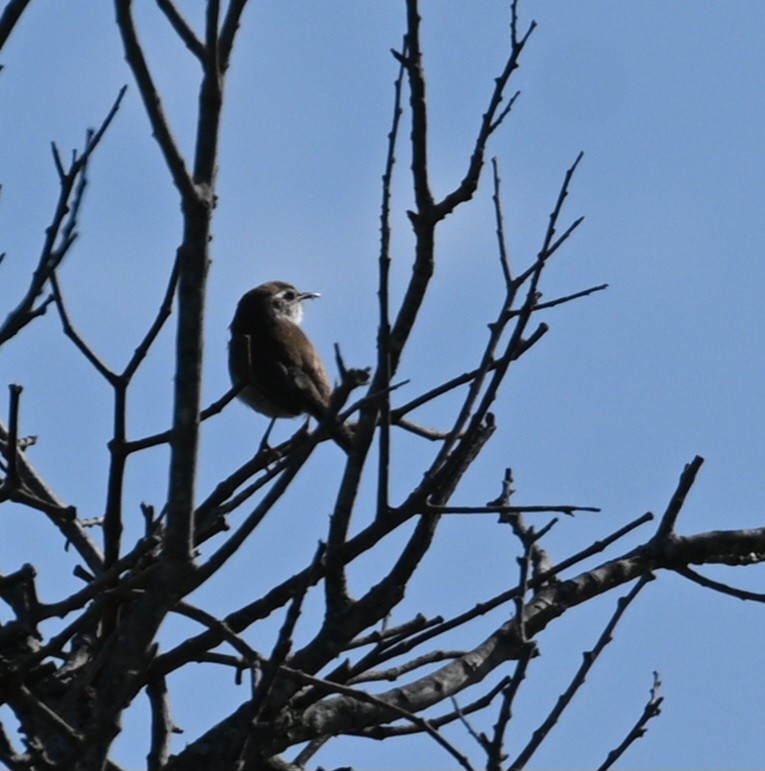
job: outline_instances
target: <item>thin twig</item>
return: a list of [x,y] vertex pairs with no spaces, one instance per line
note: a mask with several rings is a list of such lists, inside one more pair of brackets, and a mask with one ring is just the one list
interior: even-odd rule
[[[477,188],[487,144],[490,137],[502,123],[519,94],[514,95],[504,109],[500,111],[506,87],[512,73],[518,67],[521,54],[530,36],[536,27],[536,22],[532,21],[521,39],[514,32],[511,42],[511,49],[502,72],[494,80],[494,89],[491,95],[488,106],[482,117],[481,122],[465,176],[457,188],[436,205],[437,214],[441,219],[451,212],[461,203],[470,199]],[[512,17],[511,21],[512,27],[515,31],[517,20],[516,6],[514,2],[511,9]]]
[[[250,498],[256,492],[281,473],[289,463],[289,458],[284,458],[267,469],[261,476],[224,502],[212,508],[197,509],[197,531],[195,535],[195,544],[199,545],[206,537],[210,529],[210,522],[221,519],[235,510]],[[263,450],[259,450],[259,455],[263,454]],[[199,516],[199,512],[203,512],[203,516]]]
[[[379,265],[379,284],[378,289],[379,303],[378,358],[377,368],[380,373],[378,381],[383,387],[383,393],[379,402],[379,417],[380,431],[378,469],[377,510],[379,516],[388,510],[390,450],[390,344],[389,274],[391,261],[390,250],[391,227],[390,222],[393,170],[395,162],[395,151],[399,125],[402,113],[401,102],[402,87],[405,68],[402,60],[394,86],[394,103],[392,125],[388,137],[388,150],[385,169],[382,179],[383,186],[381,210],[381,235]],[[402,47],[402,55],[406,57],[406,39]]]
[[292,647],[292,639],[295,627],[301,612],[303,602],[309,588],[314,581],[325,550],[325,545],[320,542],[309,569],[302,584],[298,588],[289,606],[269,659],[264,665],[262,671],[262,676],[256,688],[251,705],[253,722],[257,721],[268,704],[269,697],[274,686],[281,667],[285,661]]
[[646,732],[647,723],[652,719],[660,714],[663,697],[658,695],[661,684],[658,672],[654,671],[653,676],[653,684],[650,690],[650,695],[642,714],[620,745],[610,752],[602,765],[598,767],[597,771],[606,771],[613,765],[632,743],[643,736]]
[[[272,450],[273,456],[269,455],[268,448],[258,450],[255,456],[246,462],[218,484],[215,488],[197,508],[195,512],[196,528],[204,530],[209,520],[221,513],[227,513],[232,510],[235,501],[240,504],[265,483],[269,481],[287,467],[290,461],[289,457],[284,456],[280,451],[287,442]],[[268,468],[270,462],[273,466],[235,498],[231,498],[237,489],[255,474]],[[291,447],[294,443],[287,445]]]
[[503,366],[509,361],[516,359],[542,337],[548,330],[547,324],[542,324],[525,342],[524,346],[508,352],[502,357],[490,361],[486,368],[479,367],[449,380],[391,411],[391,420],[397,423],[409,412],[460,386],[471,382],[486,372],[490,372],[499,367]]
[[507,756],[503,749],[505,732],[512,717],[512,707],[521,684],[525,678],[531,658],[537,653],[537,646],[531,642],[524,646],[523,652],[518,660],[512,677],[502,691],[502,701],[496,722],[494,726],[494,734],[490,742],[487,760],[487,771],[498,771]]
[[496,157],[492,157],[492,162],[493,180],[494,190],[492,198],[495,211],[496,231],[501,269],[508,289],[512,286],[512,274],[509,259],[504,227],[504,218],[501,204],[500,189],[501,181],[499,176],[498,161]]
[[[428,640],[466,623],[477,616],[485,614],[514,598],[519,590],[517,586],[483,602],[477,603],[474,607],[443,622],[421,633],[406,641],[392,647],[384,653],[386,658],[392,658],[406,653]],[[653,519],[653,514],[646,513],[603,539],[597,540],[589,546],[547,570],[541,572],[530,581],[530,588],[537,588],[565,570],[597,553],[604,551],[607,547],[633,530]]]
[[450,436],[450,432],[429,428],[415,423],[405,418],[400,418],[395,421],[395,425],[404,430],[433,442],[443,440]]
[[681,475],[675,491],[661,519],[654,538],[655,543],[659,544],[674,532],[674,526],[687,496],[695,480],[697,474],[704,460],[701,456],[696,456],[690,463],[686,465]]
[[[541,303],[537,303],[532,307],[533,312],[551,308],[589,295],[607,289],[610,285],[603,283],[574,293]],[[516,315],[520,311],[510,310],[510,316]]]
[[[72,543],[91,570],[97,574],[103,567],[103,558],[98,548],[85,531],[83,525],[76,517],[76,509],[72,506],[68,506],[54,494],[31,464],[25,453],[18,453],[17,460],[20,478],[24,488],[17,493],[24,498],[21,502],[45,513],[65,537],[67,544]],[[0,420],[0,448],[8,446],[8,430]]]
[[[553,238],[556,232],[557,223],[559,219],[563,204],[568,194],[568,190],[572,179],[575,172],[584,155],[583,151],[580,151],[572,165],[567,171],[555,206],[549,217],[548,229],[540,256],[546,256],[550,254],[553,247]],[[571,225],[566,232],[570,232],[576,225]]]
[[218,49],[219,66],[221,73],[225,73],[228,67],[235,37],[241,21],[241,17],[248,0],[231,0],[220,30]]
[[174,261],[163,298],[152,323],[132,355],[121,376],[124,380],[129,381],[142,362],[172,311],[172,305],[178,281],[178,262],[177,257]]
[[347,684],[352,685],[364,682],[383,681],[394,681],[402,675],[406,674],[426,665],[441,661],[452,660],[464,655],[465,651],[459,650],[436,650],[415,658],[399,666],[380,671],[371,670],[347,679]]
[[687,567],[679,567],[674,569],[677,573],[690,580],[704,587],[742,600],[746,600],[758,602],[765,602],[765,593],[758,593],[740,589],[715,581],[706,577]]
[[543,244],[536,261],[513,280],[516,285],[520,286],[536,274],[542,266],[583,221],[583,217],[579,217],[566,230],[562,236],[553,243],[557,224],[564,202],[568,194],[568,190],[572,177],[583,157],[583,152],[580,152],[572,165],[566,172],[555,206],[549,216],[548,227]]
[[[443,444],[431,468],[431,473],[443,463],[455,447],[458,437],[464,434],[470,436],[485,420],[512,361],[528,349],[523,343],[523,336],[537,300],[537,286],[546,263],[554,250],[551,244],[572,177],[582,156],[581,152],[572,166],[567,170],[549,221],[542,248],[534,265],[511,283],[508,287],[497,321],[489,325],[490,334],[482,355],[477,375],[470,383],[469,389],[452,428],[452,434]],[[525,301],[516,316],[516,322],[506,346],[502,364],[495,367],[490,366],[509,318],[508,313],[514,303],[516,292],[530,276]],[[556,249],[574,229],[576,222],[555,244]],[[465,447],[465,436],[458,441]],[[458,447],[455,452],[458,456],[460,452]],[[489,383],[484,387],[486,379]]]
[[162,106],[160,97],[151,75],[138,39],[132,15],[132,0],[115,0],[117,23],[122,39],[126,58],[133,73],[156,139],[162,152],[175,184],[185,201],[192,201],[197,199],[196,186],[174,139]]
[[[172,436],[171,430],[168,430],[140,439],[127,442],[124,449],[128,453],[135,452],[169,442]],[[241,386],[236,385],[230,388],[220,397],[204,409],[200,411],[200,422],[205,420],[221,412],[225,406],[229,404],[238,394],[241,390]]]
[[619,600],[615,611],[592,650],[583,654],[583,661],[575,674],[566,690],[560,695],[556,703],[546,718],[533,733],[531,738],[515,759],[508,767],[512,771],[523,768],[544,740],[570,702],[576,692],[585,681],[586,676],[605,647],[612,639],[613,631],[629,605],[648,582],[652,581],[654,577],[652,573],[645,573],[635,584],[628,594]]
[[318,437],[314,434],[306,437],[302,444],[296,448],[283,472],[255,509],[251,512],[228,539],[201,565],[194,570],[193,587],[199,587],[212,575],[219,570],[244,542],[284,493],[292,480],[306,461],[316,444]]
[[[503,696],[491,740],[486,740],[487,762],[487,771],[500,771],[506,756],[503,748],[505,734],[512,715],[512,705],[524,678],[531,658],[539,653],[536,644],[528,639],[526,631],[526,598],[531,578],[539,574],[539,565],[547,560],[547,555],[538,543],[546,531],[554,524],[555,519],[538,532],[524,524],[521,513],[517,513],[507,518],[511,525],[523,548],[523,553],[518,559],[520,574],[517,594],[514,599],[515,605],[515,628],[523,651],[518,659],[513,676],[503,691]],[[508,468],[503,479],[502,494],[498,500],[508,504],[512,494],[512,470]]]
[[470,736],[485,750],[487,746],[486,737],[483,732],[479,733],[473,727],[467,718],[464,711],[460,707],[456,697],[452,696],[450,700],[454,708],[454,713],[456,713],[459,720]]
[[83,737],[81,733],[75,729],[63,718],[59,714],[44,703],[22,683],[17,683],[13,689],[13,697],[27,709],[34,713],[43,721],[68,738],[77,742],[81,741]]
[[433,197],[429,187],[427,153],[427,106],[425,92],[425,84],[420,37],[420,23],[421,19],[418,6],[418,0],[406,0],[407,28],[403,55],[393,52],[398,61],[406,67],[409,80],[411,121],[412,171],[415,196],[418,211],[423,214],[433,207]]
[[396,705],[390,703],[365,692],[323,679],[309,675],[299,670],[283,666],[281,672],[303,683],[317,687],[326,693],[337,693],[359,702],[372,705],[383,709],[393,717],[402,718],[411,722],[430,736],[454,757],[466,771],[473,771],[473,768],[465,755],[458,750],[439,733],[429,721]]
[[332,737],[328,736],[323,736],[308,743],[306,747],[302,749],[293,762],[298,768],[304,768],[306,764],[314,754],[320,750]]
[[84,175],[89,160],[118,111],[126,90],[123,86],[98,130],[89,132],[83,152],[75,156],[68,170],[65,169],[57,150],[53,144],[53,153],[60,184],[59,194],[51,223],[46,229],[42,250],[26,292],[14,310],[10,312],[0,327],[0,346],[15,335],[35,318],[44,314],[54,297],[50,296],[34,307],[52,273],[62,262],[75,238],[76,219],[80,208],[84,186],[78,183]]
[[175,604],[172,610],[176,613],[185,616],[202,624],[220,636],[221,641],[225,641],[235,649],[249,667],[259,666],[265,659],[242,638],[238,635],[223,621],[211,614],[184,601]]
[[356,638],[347,646],[346,650],[373,644],[378,644],[385,640],[389,640],[393,638],[402,639],[414,633],[434,624],[440,623],[443,619],[439,617],[428,619],[420,613],[416,617],[402,624],[392,627],[388,626],[380,630],[376,630],[365,636]]
[[[70,613],[83,607],[92,600],[100,596],[105,596],[107,588],[115,584],[115,579],[132,569],[154,549],[160,544],[161,538],[159,534],[153,533],[140,539],[135,545],[131,551],[123,556],[106,571],[101,573],[95,580],[91,580],[87,585],[58,602],[42,605],[39,612],[39,620],[55,617],[63,618]],[[137,575],[133,580],[138,580]],[[127,586],[123,583],[123,589]]]
[[18,438],[19,410],[20,397],[23,387],[17,384],[10,384],[9,389],[9,420],[8,439],[5,454],[8,461],[5,480],[0,485],[0,500],[9,496],[11,491],[18,489],[20,481],[18,460],[19,454]]
[[3,47],[28,4],[30,0],[9,0],[0,18],[0,50]]
[[59,283],[55,272],[51,272],[49,277],[53,291],[54,301],[57,308],[65,335],[70,338],[78,349],[98,372],[113,386],[118,382],[119,376],[108,367],[101,360],[78,333],[72,324],[65,306]]
[[[464,716],[485,708],[490,705],[499,692],[506,686],[509,678],[503,678],[500,682],[476,700],[464,706],[456,708],[449,712],[436,717],[430,718],[428,722],[435,728],[439,728]],[[415,725],[410,724],[401,726],[384,726],[380,725],[366,727],[360,734],[376,739],[383,739],[394,736],[410,735],[422,731]]]
[[529,513],[560,513],[573,517],[575,512],[600,512],[601,508],[570,505],[536,505],[522,506],[516,505],[508,506],[500,505],[472,506],[438,506],[428,503],[422,513],[457,514],[480,514],[493,513],[506,514]]
[[186,46],[201,63],[204,59],[205,55],[205,49],[203,44],[196,35],[193,30],[170,0],[156,0],[157,5],[164,14],[178,36]]

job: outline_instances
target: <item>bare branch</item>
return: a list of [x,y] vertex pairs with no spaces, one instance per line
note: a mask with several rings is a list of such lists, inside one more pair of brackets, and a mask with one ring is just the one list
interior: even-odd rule
[[0,17],[0,49],[2,49],[20,18],[29,3],[29,0],[9,0]]
[[393,53],[401,64],[406,67],[409,81],[412,124],[411,136],[412,158],[412,171],[416,205],[421,216],[430,214],[434,201],[429,185],[427,155],[427,110],[425,92],[425,82],[420,41],[420,25],[421,19],[417,0],[406,0],[407,28],[404,53],[400,55]]
[[[556,204],[550,215],[548,228],[543,247],[540,253],[540,258],[545,258],[551,254],[554,246],[553,242],[553,238],[556,232],[557,224],[562,210],[563,204],[568,195],[568,191],[573,175],[577,168],[583,157],[584,153],[580,151],[571,167],[567,171],[564,178]],[[555,243],[560,244],[562,238],[572,231],[578,224],[581,220],[581,218],[571,226],[564,233]]]
[[147,684],[146,691],[151,707],[151,745],[147,758],[147,771],[158,771],[166,764],[170,754],[170,744],[174,727],[170,710],[169,695],[164,677],[159,677],[151,680]]
[[172,304],[177,286],[178,276],[178,263],[176,258],[173,265],[164,296],[161,302],[154,320],[141,341],[135,350],[133,355],[126,366],[121,376],[123,380],[129,381],[142,362],[172,311]]
[[156,139],[170,171],[174,182],[185,202],[197,200],[196,187],[173,137],[163,109],[160,97],[151,75],[138,39],[131,11],[132,0],[115,0],[115,4],[118,28],[122,37],[126,59],[132,70]]
[[611,641],[614,629],[629,605],[646,584],[654,579],[653,573],[645,573],[636,583],[630,592],[618,601],[617,608],[594,647],[591,651],[584,653],[583,661],[568,687],[561,695],[555,705],[541,725],[534,731],[531,739],[510,765],[509,769],[522,769],[544,740],[570,702],[576,692],[583,684],[588,673],[604,648]]
[[289,461],[280,477],[258,505],[226,541],[208,559],[204,564],[196,568],[193,583],[194,587],[199,586],[222,567],[225,563],[245,541],[283,494],[294,477],[308,458],[317,440],[316,434],[306,438],[296,449],[290,457]]
[[254,722],[258,720],[266,707],[280,669],[286,660],[292,646],[292,636],[302,608],[306,593],[313,582],[324,553],[325,545],[320,542],[311,565],[288,608],[284,622],[281,627],[269,659],[263,667],[262,676],[253,696],[251,708]]
[[[395,161],[395,151],[401,115],[403,111],[401,107],[401,96],[405,68],[402,60],[394,86],[394,103],[392,125],[388,137],[388,152],[382,180],[383,184],[381,212],[381,241],[380,246],[378,292],[379,300],[378,357],[377,369],[380,374],[379,383],[384,387],[379,406],[379,423],[380,427],[378,473],[377,508],[378,515],[388,509],[390,450],[390,394],[389,390],[391,374],[390,369],[390,303],[389,299],[390,245],[391,229],[390,218],[393,172]],[[406,55],[406,39],[402,47],[404,57]],[[364,427],[368,432],[372,429]]]
[[[523,547],[523,554],[518,559],[520,570],[519,590],[515,600],[515,626],[522,648],[516,665],[514,674],[503,690],[501,703],[491,740],[482,736],[480,742],[487,752],[487,771],[500,771],[506,755],[503,749],[505,733],[512,716],[512,705],[525,675],[531,658],[538,654],[537,645],[528,639],[525,626],[526,610],[526,596],[528,589],[532,563],[539,548],[537,543],[542,534],[535,534],[532,528],[524,528],[518,516],[514,529]],[[505,480],[505,498],[509,500],[512,478],[509,468]]]
[[659,691],[661,684],[658,672],[653,672],[653,685],[650,690],[650,696],[642,714],[620,745],[609,753],[603,764],[599,766],[597,771],[608,771],[632,743],[643,736],[646,732],[647,723],[652,719],[660,714],[663,697],[659,696]]
[[164,14],[175,31],[192,54],[202,63],[205,57],[205,49],[203,44],[174,5],[171,0],[156,0],[157,5]]
[[655,537],[655,541],[660,542],[673,533],[675,524],[689,491],[704,460],[701,456],[696,456],[685,468],[681,476],[676,489],[659,524]]
[[405,418],[400,418],[395,421],[395,425],[404,430],[433,442],[443,440],[451,435],[450,431],[445,431],[434,429],[417,424]]
[[229,65],[235,36],[240,24],[242,14],[247,4],[247,0],[231,0],[229,7],[222,24],[219,39],[219,64],[221,73],[225,73]]
[[[204,409],[200,411],[200,422],[205,420],[219,413],[232,401],[233,401],[241,390],[241,386],[233,386],[220,397]],[[130,453],[138,451],[169,442],[173,432],[169,430],[141,439],[126,442],[125,447],[125,452]]]
[[423,513],[456,514],[480,514],[491,513],[506,514],[529,513],[562,513],[568,516],[573,516],[575,512],[601,512],[600,508],[569,505],[550,505],[508,506],[491,504],[486,506],[439,506],[428,504]]
[[228,625],[211,614],[186,602],[179,602],[174,606],[173,611],[192,619],[202,624],[219,635],[220,641],[225,641],[238,652],[249,667],[259,666],[263,660],[262,656],[255,651],[246,641],[235,633]]
[[[519,588],[515,587],[486,601],[477,603],[473,608],[424,631],[419,635],[388,650],[386,656],[391,658],[405,653],[425,642],[445,632],[467,623],[477,616],[485,614],[514,598],[519,593]],[[647,522],[653,520],[653,514],[647,513],[624,526],[605,538],[597,540],[592,544],[569,558],[563,560],[553,567],[540,573],[530,581],[531,588],[538,588],[565,570],[606,549],[613,543]]]
[[699,585],[713,590],[742,600],[746,600],[765,603],[765,593],[758,593],[736,588],[708,578],[687,567],[678,567],[674,571]]
[[369,671],[355,676],[348,679],[348,684],[353,685],[365,682],[381,681],[385,680],[390,681],[394,681],[404,674],[406,674],[419,668],[435,662],[454,659],[464,655],[464,651],[436,650],[418,657],[397,667],[395,667],[382,671]]
[[518,660],[512,677],[502,691],[502,701],[491,741],[487,743],[488,748],[487,759],[487,771],[499,771],[507,756],[503,748],[505,733],[512,717],[512,707],[521,684],[525,678],[530,660],[538,652],[536,645],[530,643],[525,646]]
[[[24,494],[22,502],[32,506],[46,514],[66,538],[67,543],[72,543],[91,570],[99,573],[103,566],[103,558],[98,548],[90,538],[82,524],[77,518],[74,507],[68,506],[54,494],[28,460],[25,453],[18,453],[17,458],[18,473],[24,489],[18,491]],[[9,445],[9,431],[0,421],[0,448],[7,454]]]
[[509,112],[518,95],[517,93],[511,98],[507,106],[499,113],[499,109],[504,97],[505,89],[512,73],[519,65],[519,59],[525,45],[536,26],[536,22],[532,21],[526,32],[520,39],[516,37],[515,31],[517,22],[516,4],[513,2],[511,9],[511,27],[513,31],[510,52],[502,72],[495,79],[495,86],[486,111],[483,116],[465,177],[457,188],[436,205],[437,218],[444,218],[460,204],[470,199],[477,188],[489,137],[501,124]]
[[27,291],[14,310],[10,312],[0,327],[0,345],[6,342],[34,319],[44,314],[53,297],[49,297],[34,307],[49,279],[66,255],[76,236],[75,229],[83,194],[87,164],[117,112],[126,90],[124,86],[96,132],[89,132],[83,152],[74,158],[69,169],[65,170],[54,144],[53,151],[60,182],[60,190],[51,224],[47,227],[43,247]]
[[299,670],[283,667],[283,671],[297,678],[305,683],[314,685],[330,693],[336,692],[351,700],[385,710],[388,715],[386,722],[393,717],[403,718],[411,722],[431,737],[451,754],[466,771],[472,771],[473,769],[466,756],[461,753],[436,730],[429,721],[399,706],[393,705],[370,694],[338,684],[307,675]]
[[[607,284],[600,284],[553,300],[535,304],[533,308],[534,312],[554,307],[606,289],[610,286]],[[519,312],[511,310],[510,313],[511,317]]]
[[18,489],[20,481],[18,462],[19,451],[18,438],[19,405],[22,386],[12,383],[9,387],[9,419],[8,440],[5,448],[5,454],[8,462],[5,480],[0,485],[0,500],[7,499],[13,490]]
[[[583,221],[583,217],[576,219],[557,240],[553,241],[556,231],[558,221],[562,210],[563,204],[568,195],[568,190],[574,173],[583,157],[583,152],[580,152],[572,165],[566,172],[555,206],[549,216],[548,228],[540,251],[535,262],[514,280],[515,286],[521,286],[530,278],[538,276],[540,269],[545,263]],[[534,304],[529,305],[529,310],[533,310]]]
[[[476,700],[459,708],[452,699],[454,709],[448,713],[429,719],[429,723],[435,728],[439,728],[446,724],[451,723],[473,712],[486,708],[502,690],[507,684],[510,678],[503,678],[500,682]],[[376,739],[384,739],[388,737],[407,735],[420,732],[420,730],[415,724],[397,726],[375,726],[364,729],[360,734]]]
[[533,334],[525,341],[523,346],[519,346],[513,350],[507,352],[501,357],[490,361],[485,368],[482,366],[458,376],[426,392],[400,407],[394,409],[391,413],[392,422],[397,423],[409,412],[460,386],[471,382],[486,372],[491,372],[518,358],[542,337],[548,330],[547,324],[541,324]]
[[21,704],[39,717],[43,721],[69,739],[79,742],[83,739],[82,734],[75,729],[62,717],[44,703],[23,684],[19,682],[13,690],[14,699],[18,699]]
[[352,648],[361,647],[371,644],[379,644],[387,640],[396,639],[397,641],[425,628],[434,624],[439,623],[443,620],[439,617],[428,619],[419,613],[417,616],[409,621],[394,627],[385,626],[387,627],[375,631],[365,636],[356,638],[348,645],[347,650]]
[[65,335],[71,340],[83,355],[107,382],[113,385],[118,382],[118,375],[106,366],[81,337],[72,324],[65,306],[56,274],[52,271],[49,277],[53,290],[54,301],[57,308]]
[[[555,206],[551,214],[542,249],[532,269],[519,277],[508,287],[497,321],[489,325],[490,334],[482,355],[477,375],[471,382],[466,396],[452,427],[452,434],[443,444],[428,473],[431,473],[441,465],[455,446],[458,437],[466,433],[469,437],[488,417],[490,408],[505,377],[516,352],[527,350],[527,346],[523,345],[523,336],[537,300],[537,286],[548,258],[582,220],[575,223],[551,246],[563,203],[567,195],[571,179],[582,156],[581,152],[565,175]],[[530,278],[526,292],[526,297],[506,346],[502,364],[492,368],[492,363],[506,324],[509,320],[508,312],[513,306],[516,292],[526,280]],[[453,453],[458,457],[461,452],[460,447],[465,447],[465,436]],[[484,389],[484,381],[488,381]]]
[[496,230],[501,269],[504,277],[507,290],[510,291],[513,283],[504,229],[504,219],[501,202],[500,191],[501,181],[499,175],[498,162],[495,156],[492,160],[493,182],[494,190],[492,198],[494,205],[495,212]]

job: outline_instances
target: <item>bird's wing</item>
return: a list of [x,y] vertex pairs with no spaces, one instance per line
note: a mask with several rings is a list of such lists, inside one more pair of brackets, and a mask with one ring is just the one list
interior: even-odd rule
[[250,339],[251,360],[250,383],[269,397],[295,414],[307,412],[315,417],[321,417],[326,409],[331,390],[326,372],[320,358],[309,340],[296,324],[282,322],[271,329],[272,335]]

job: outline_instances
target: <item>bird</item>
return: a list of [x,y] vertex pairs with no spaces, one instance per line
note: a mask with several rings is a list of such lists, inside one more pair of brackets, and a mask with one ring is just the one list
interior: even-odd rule
[[[232,385],[242,387],[237,397],[255,411],[271,418],[292,418],[307,414],[321,421],[326,419],[332,390],[328,376],[320,356],[300,326],[303,315],[303,301],[320,297],[318,292],[302,292],[289,282],[274,280],[259,285],[245,293],[239,301],[230,327],[229,368]],[[331,430],[338,444],[348,453],[353,443],[349,428],[336,423]]]

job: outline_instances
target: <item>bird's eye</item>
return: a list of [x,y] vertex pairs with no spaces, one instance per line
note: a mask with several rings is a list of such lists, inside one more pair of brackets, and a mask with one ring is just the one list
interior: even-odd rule
[[284,298],[289,301],[292,301],[296,299],[296,294],[293,290],[289,290],[284,293]]

